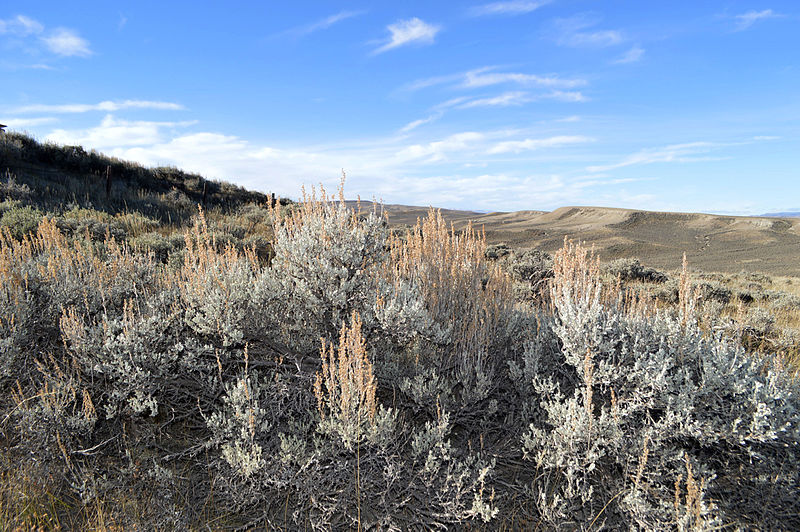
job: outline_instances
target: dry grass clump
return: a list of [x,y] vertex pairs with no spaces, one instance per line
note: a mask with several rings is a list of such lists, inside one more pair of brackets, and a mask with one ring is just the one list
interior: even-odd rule
[[402,299],[415,299],[421,303],[424,318],[416,318],[418,332],[414,361],[422,367],[430,382],[453,379],[433,395],[416,384],[425,384],[417,379],[414,386],[406,386],[413,397],[431,407],[431,398],[435,401],[436,395],[449,394],[445,389],[458,383],[463,392],[454,403],[467,403],[486,398],[503,352],[508,351],[510,335],[514,334],[514,302],[511,278],[496,264],[486,259],[485,235],[470,226],[459,232],[448,226],[439,212],[432,209],[426,219],[420,221],[402,238],[393,235],[389,241],[390,257],[384,264],[381,275],[390,288],[387,295],[379,300],[380,307]]
[[367,356],[366,343],[362,334],[362,321],[355,311],[351,317],[349,327],[343,325],[340,335],[337,358],[333,344],[327,344],[323,337],[320,352],[322,363],[322,371],[315,376],[314,393],[317,400],[317,408],[324,423],[330,415],[332,422],[341,427],[343,434],[358,436],[358,432],[366,425],[374,423],[377,406],[375,394],[376,388],[372,364]]

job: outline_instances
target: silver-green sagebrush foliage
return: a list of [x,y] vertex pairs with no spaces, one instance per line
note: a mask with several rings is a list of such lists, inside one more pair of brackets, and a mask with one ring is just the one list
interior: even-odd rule
[[[800,529],[800,429],[797,381],[770,357],[752,358],[737,344],[700,327],[697,310],[716,297],[715,286],[694,288],[686,273],[669,284],[673,305],[659,305],[613,283],[603,287],[600,268],[587,250],[569,243],[553,258],[540,253],[486,253],[485,237],[475,229],[455,231],[435,211],[401,237],[391,234],[379,212],[362,213],[323,193],[293,208],[249,208],[232,227],[209,223],[202,211],[181,239],[145,230],[131,248],[108,231],[104,237],[62,229],[49,217],[21,235],[0,228],[0,383],[4,389],[0,424],[5,456],[31,461],[31,481],[64,502],[59,516],[84,508],[104,508],[103,521],[124,528],[163,529],[210,528],[413,529],[488,528],[613,530]],[[267,249],[263,242],[243,239],[244,227],[270,225],[275,238]],[[613,269],[617,278],[652,276],[637,263],[619,262]],[[753,310],[747,327],[768,334],[769,319]],[[0,509],[11,507],[0,489]],[[217,240],[217,229],[232,238]]]

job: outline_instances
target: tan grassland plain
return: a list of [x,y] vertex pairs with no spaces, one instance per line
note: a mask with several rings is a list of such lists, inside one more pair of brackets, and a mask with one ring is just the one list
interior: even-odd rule
[[[745,217],[690,213],[670,213],[599,207],[563,207],[551,212],[530,211],[483,213],[443,209],[441,214],[459,230],[471,221],[475,227],[485,229],[488,244],[504,243],[515,249],[539,248],[552,253],[561,247],[565,237],[594,246],[602,262],[624,257],[639,258],[645,265],[667,270],[679,269],[684,251],[692,268],[710,272],[760,272],[780,276],[800,276],[800,218]],[[384,205],[391,227],[402,227],[415,224],[418,217],[426,216],[428,208],[393,205]]]

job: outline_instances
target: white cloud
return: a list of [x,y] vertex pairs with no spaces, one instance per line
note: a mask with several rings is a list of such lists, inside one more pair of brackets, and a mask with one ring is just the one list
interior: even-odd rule
[[556,149],[592,140],[582,137],[526,138],[526,132],[508,130],[466,131],[410,144],[404,136],[395,135],[367,140],[345,139],[336,144],[301,147],[250,142],[240,137],[207,131],[187,133],[181,129],[191,123],[128,121],[107,115],[96,126],[76,131],[59,129],[41,137],[52,141],[84,145],[86,149],[101,149],[107,154],[152,166],[171,165],[212,178],[227,180],[248,188],[296,198],[302,185],[321,183],[335,190],[343,168],[347,171],[346,196],[378,197],[396,203],[490,210],[507,210],[553,208],[567,204],[596,204],[604,198],[608,204],[617,204],[625,198],[624,190],[613,188],[614,176],[593,175],[580,177],[554,174],[535,175],[482,169],[502,155],[504,164],[517,153],[528,160],[574,160],[575,153]]
[[626,64],[638,62],[644,56],[645,50],[638,45],[633,47],[624,54],[618,59],[613,62],[616,64]]
[[441,103],[435,106],[434,109],[440,112],[449,109],[469,109],[479,107],[502,107],[523,105],[527,103],[548,99],[566,102],[571,102],[575,103],[588,101],[588,98],[579,91],[566,91],[554,90],[549,92],[536,94],[525,91],[508,91],[495,96],[479,98],[461,97],[454,98]]
[[48,35],[41,38],[48,49],[57,55],[66,56],[88,56],[92,54],[88,41],[79,36],[79,34],[73,30],[65,28],[56,28]]
[[12,129],[19,130],[24,130],[28,128],[54,123],[58,121],[58,118],[54,117],[39,117],[35,118],[11,118],[4,120],[7,126]]
[[539,139],[527,139],[519,141],[508,141],[500,142],[489,148],[487,153],[492,154],[517,153],[545,148],[554,148],[567,145],[588,143],[594,141],[593,138],[582,136],[554,136],[554,137]]
[[414,91],[438,85],[454,84],[454,87],[463,89],[478,88],[500,84],[513,83],[526,86],[570,88],[587,85],[586,80],[577,78],[565,79],[553,74],[542,75],[513,72],[496,72],[497,66],[487,66],[460,73],[420,79],[404,86],[400,90],[409,91]]
[[318,31],[325,30],[338,23],[354,17],[359,16],[365,13],[365,11],[341,11],[341,12],[331,15],[310,24],[293,28],[280,33],[279,35],[287,35],[297,37],[302,37]]
[[397,158],[402,161],[425,158],[429,162],[436,162],[445,160],[449,153],[473,149],[478,142],[485,140],[486,135],[478,132],[463,132],[451,135],[441,140],[428,143],[429,144],[417,144],[404,148],[397,153]]
[[567,102],[583,102],[588,101],[588,98],[582,93],[578,91],[562,91],[556,90],[540,96],[540,98],[557,100]]
[[519,91],[511,91],[492,97],[475,99],[456,106],[461,109],[480,107],[501,107],[522,105],[534,100],[530,93]]
[[581,119],[581,117],[577,115],[573,115],[555,120],[557,122],[570,123],[579,122]]
[[676,162],[680,163],[695,162],[710,160],[719,160],[719,158],[712,158],[700,156],[713,150],[733,145],[713,142],[700,141],[688,143],[676,144],[658,148],[645,149],[626,157],[619,162],[606,165],[591,166],[586,169],[590,172],[603,172],[624,167],[636,165],[644,165],[656,163],[669,163]]
[[586,85],[586,81],[582,79],[564,79],[554,75],[542,76],[537,75],[512,72],[492,72],[497,67],[486,67],[465,72],[462,87],[468,88],[481,87],[505,83],[515,83],[526,86],[560,87],[567,88]]
[[437,120],[443,116],[441,112],[434,114],[427,117],[427,118],[415,120],[407,124],[399,130],[401,134],[402,133],[407,133],[425,124],[430,123]]
[[62,104],[58,105],[38,104],[24,106],[12,109],[8,112],[15,114],[40,113],[57,113],[61,114],[76,113],[82,113],[94,111],[112,112],[127,109],[181,110],[186,109],[180,104],[171,102],[136,100],[125,100],[123,101],[103,101],[96,104]]
[[44,32],[44,27],[37,21],[24,15],[17,15],[16,17],[9,19],[0,19],[0,35],[7,34],[22,37],[29,35],[34,35]]
[[98,126],[83,130],[74,130],[56,129],[46,136],[46,140],[69,145],[82,145],[94,148],[117,148],[131,146],[143,146],[155,144],[163,141],[164,136],[163,129],[185,127],[197,123],[193,121],[175,122],[129,121],[118,119],[111,115],[107,115]]
[[780,17],[780,15],[776,13],[771,9],[767,9],[762,11],[758,11],[752,10],[734,17],[737,22],[737,31],[741,31],[750,27],[758,21],[763,20]]
[[469,11],[470,16],[505,15],[517,15],[529,13],[551,2],[551,0],[530,1],[528,0],[515,0],[513,1],[507,1],[495,2],[472,7]]
[[23,15],[18,15],[11,19],[0,19],[0,34],[9,34],[17,36],[25,36],[34,34],[38,34],[44,31],[44,26],[35,20]]
[[11,19],[0,19],[0,35],[7,34],[19,37],[37,36],[38,40],[42,43],[47,50],[61,56],[88,56],[92,54],[89,42],[78,34],[75,30],[67,28],[57,28],[46,34],[44,26],[34,19],[23,15],[19,15]]
[[416,17],[406,20],[402,20],[386,26],[391,35],[387,42],[382,46],[373,51],[373,54],[379,54],[398,47],[414,43],[419,44],[433,44],[436,34],[442,29],[438,26],[429,24]]
[[555,23],[556,37],[557,43],[564,46],[579,47],[605,47],[617,45],[625,41],[621,33],[616,30],[592,30],[593,27],[597,25],[598,20],[586,15],[579,15],[565,19],[557,19]]

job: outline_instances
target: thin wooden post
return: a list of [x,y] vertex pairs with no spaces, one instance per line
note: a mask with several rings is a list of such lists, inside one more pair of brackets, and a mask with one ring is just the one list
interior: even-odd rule
[[110,199],[111,187],[112,184],[110,172],[110,165],[108,165],[106,171],[106,184],[105,188],[106,194],[106,199],[108,200]]

